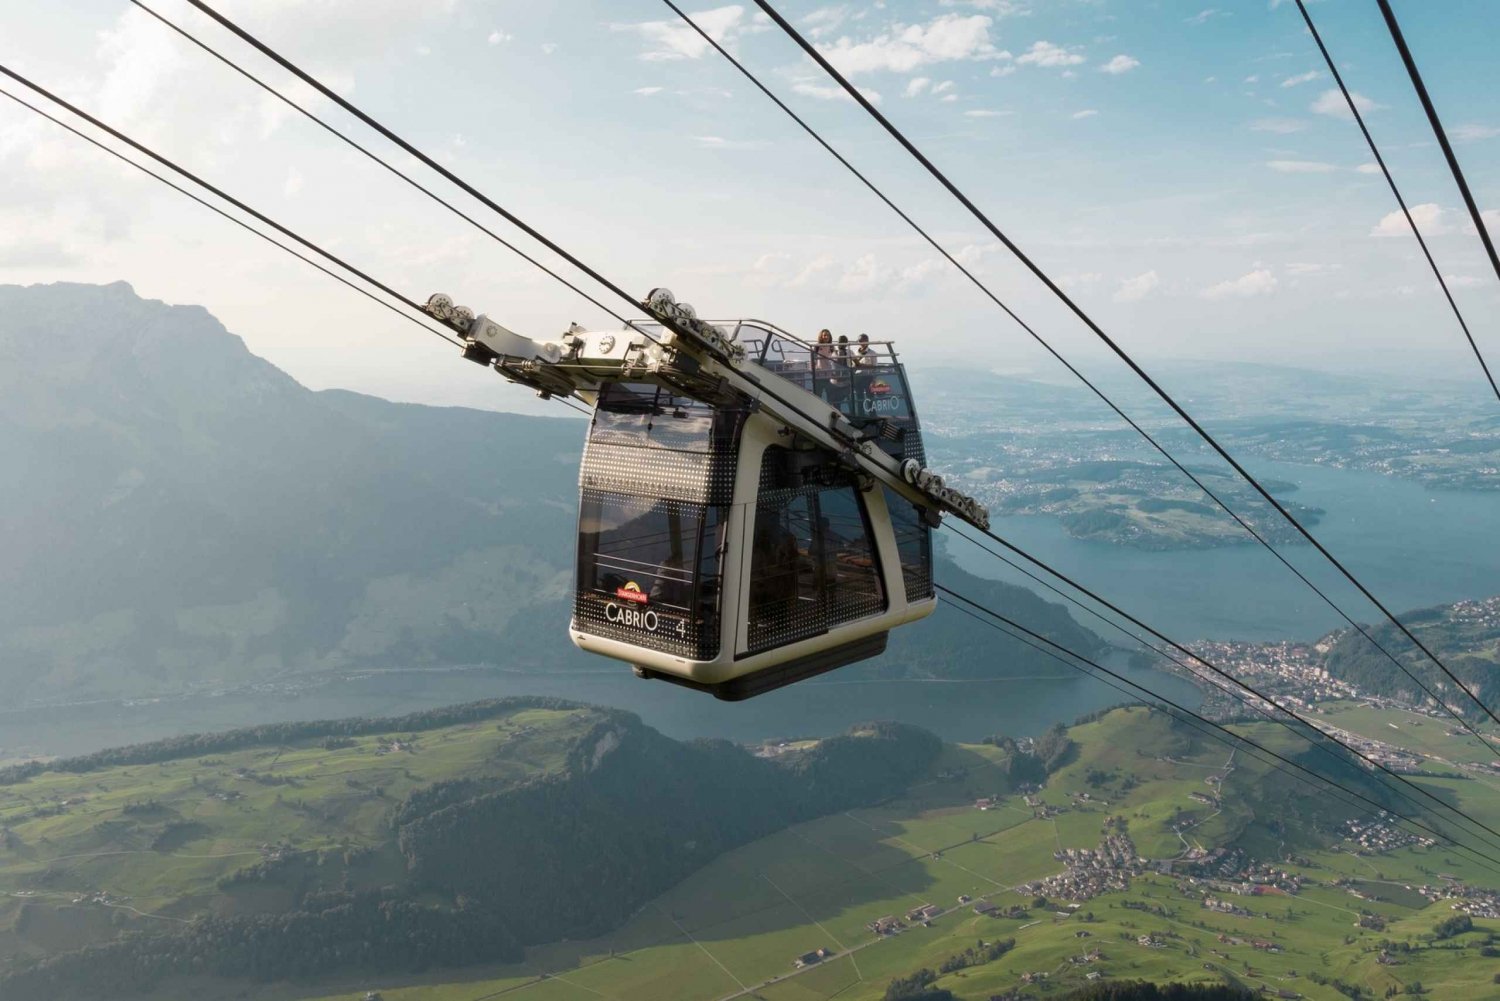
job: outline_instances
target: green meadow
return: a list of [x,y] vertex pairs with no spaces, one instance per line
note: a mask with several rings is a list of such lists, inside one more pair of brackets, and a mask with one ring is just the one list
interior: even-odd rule
[[[776,1001],[878,1001],[893,978],[942,964],[978,944],[1014,939],[1014,947],[997,958],[945,973],[937,983],[965,1001],[982,1001],[1023,984],[1034,997],[1060,996],[1098,976],[1241,984],[1316,999],[1344,999],[1352,986],[1377,999],[1419,984],[1432,998],[1495,998],[1500,961],[1480,953],[1500,931],[1500,922],[1475,920],[1475,931],[1434,942],[1433,927],[1453,913],[1446,902],[1431,904],[1410,888],[1448,873],[1494,887],[1500,877],[1445,845],[1361,856],[1288,813],[1305,809],[1313,794],[1261,762],[1137,707],[1071,729],[1077,747],[1031,799],[1009,785],[1006,754],[988,745],[948,745],[924,778],[880,806],[832,813],[729,851],[656,898],[608,936],[532,948],[523,963],[309,985],[191,984],[193,997],[294,1001],[348,1001],[377,990],[385,1001],[585,1001],[712,1001],[740,997]],[[399,879],[400,856],[388,845],[391,810],[409,790],[446,778],[484,775],[518,780],[558,770],[592,713],[531,709],[475,724],[361,737],[344,746],[267,748],[70,775],[50,772],[0,791],[0,825],[12,833],[0,855],[0,945],[8,955],[41,955],[134,928],[287,905],[284,887],[233,878],[274,855],[305,860],[312,878],[373,886]],[[1180,875],[1149,873],[1073,908],[1020,889],[1064,869],[1055,852],[1097,847],[1108,821],[1125,823],[1140,855],[1157,861],[1236,842],[1308,879],[1298,895],[1234,896],[1249,917],[1205,910],[1202,889]],[[1500,793],[1487,781],[1425,777],[1418,782],[1500,825]],[[1299,752],[1291,735],[1262,725],[1248,730],[1283,754]],[[973,909],[981,900],[1021,911],[1014,917],[982,916]],[[870,926],[889,916],[905,921],[899,934],[877,935]],[[1334,717],[1340,726],[1380,725],[1350,709]],[[926,923],[905,916],[929,904],[939,913]],[[818,949],[829,957],[799,969],[797,959]],[[1387,940],[1407,948],[1380,962]],[[184,997],[180,982],[156,997]]]

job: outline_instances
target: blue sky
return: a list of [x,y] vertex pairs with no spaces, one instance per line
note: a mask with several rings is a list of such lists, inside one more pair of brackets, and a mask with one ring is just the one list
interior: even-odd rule
[[[1126,345],[1146,358],[1211,358],[1447,375],[1482,397],[1475,365],[1387,192],[1290,2],[1200,3],[1087,0],[930,0],[871,5],[788,2],[780,6],[1007,231]],[[505,0],[225,0],[221,8],[631,290],[667,284],[709,316],[758,315],[797,330],[831,329],[898,338],[915,364],[962,361],[1054,379],[1059,371],[1009,322],[655,0],[526,4]],[[307,125],[276,110],[262,94],[122,1],[48,5],[0,0],[0,61],[38,78],[417,298],[439,289],[528,333],[606,322],[602,315]],[[344,289],[6,102],[0,102],[0,282],[130,280],[143,295],[207,305],[254,348],[312,386],[340,385],[410,400],[517,406],[519,390],[499,385]],[[1032,322],[1093,374],[1116,365],[970,218],[750,5],[688,5],[687,9]],[[1350,85],[1369,103],[1369,122],[1490,357],[1500,358],[1499,293],[1372,1],[1324,0],[1311,8]],[[1484,0],[1402,1],[1396,7],[1481,204],[1500,210],[1500,62],[1493,53],[1500,8]],[[300,98],[304,90],[178,0],[145,1]]]

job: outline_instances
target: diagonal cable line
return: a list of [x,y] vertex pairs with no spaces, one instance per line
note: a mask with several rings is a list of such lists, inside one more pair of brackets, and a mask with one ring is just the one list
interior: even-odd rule
[[[1456,808],[1443,799],[1333,734],[1326,732],[1286,705],[1232,674],[1072,579],[1015,546],[1002,540],[1002,544],[1097,603],[1207,668],[1214,676],[1207,679],[1217,688],[1326,754],[1338,760],[1339,756],[1328,744],[1336,745],[1392,779],[1499,839],[1500,831]],[[1072,604],[1196,675],[1203,677],[1180,659],[1159,649],[1070,595],[1032,574],[1001,553],[986,546],[960,529],[950,525],[950,531],[1046,587]],[[1404,789],[1386,782],[1385,786],[1415,806],[1420,806]],[[1283,714],[1278,716],[1265,708],[1262,702]],[[1294,727],[1287,717],[1301,724],[1303,728]]]
[[[1364,120],[1363,116],[1318,31],[1303,0],[1296,0],[1298,8],[1377,164],[1393,194],[1477,360],[1484,375],[1499,401],[1500,388],[1450,290],[1446,279],[1441,272]],[[1477,212],[1446,141],[1444,134],[1418,77],[1413,63],[1407,63],[1444,148],[1450,155],[1450,164],[1472,211]],[[1493,262],[1494,251],[1486,233],[1482,235]],[[1403,42],[1399,42],[1403,57],[1410,58]],[[1388,15],[1394,31],[1399,31],[1394,25],[1393,15]],[[1500,277],[1500,261],[1496,261],[1497,277]],[[1382,9],[1390,10],[1382,0]]]
[[[133,167],[266,242],[300,260],[409,322],[461,349],[462,344],[444,332],[428,325],[416,316],[402,310],[307,256],[284,244],[167,178],[50,114],[44,110],[1,87],[0,94],[25,107],[106,153]],[[592,417],[590,412],[567,399],[554,397],[565,406],[586,417]]]
[[364,156],[425,195],[429,198],[577,294],[598,308],[621,322],[628,321],[583,290],[475,219],[416,180],[290,98],[286,96],[189,32],[139,0],[129,0],[132,4],[258,87]]
[[1388,0],[1377,0],[1393,40],[1397,47],[1456,183],[1459,189],[1497,277],[1500,278],[1500,257],[1491,238],[1481,212],[1474,198],[1411,53]]
[[118,130],[8,67],[0,63],[0,74],[16,81],[125,144],[147,156],[291,239],[412,309],[425,315],[421,305],[335,255],[327,251],[171,160],[147,147]]
[[[1450,843],[1458,844],[1453,838],[1409,817],[1404,816],[1328,777],[1321,775],[1245,736],[1237,734],[1197,713],[1138,684],[1099,663],[1072,650],[982,604],[940,584],[935,584],[937,590],[983,613],[990,618],[1095,670],[1124,683],[1140,689],[1173,709],[1227,734],[1243,744],[1257,749],[1285,764],[1309,775],[1325,786],[1338,789],[1361,800],[1379,811],[1390,813]],[[1464,846],[1468,850],[1479,857],[1490,858],[1486,853]]]
[[1427,646],[1229,452],[1112,338],[1039,266],[991,221],[988,216],[939,169],[766,0],[754,0],[758,6],[900,144],[1040,281],[1206,443],[1401,632],[1418,649],[1498,725],[1500,718]]
[[23,106],[112,156],[137,169],[281,250],[286,252],[394,313],[455,346],[462,347],[459,342],[445,333],[427,325],[416,317],[399,309],[388,301],[382,299],[301,253],[279,242],[240,219],[137,162],[7,90],[0,88],[0,94]]
[[[1160,443],[1155,437],[1119,407],[1115,402],[1062,355],[1044,338],[996,295],[969,269],[960,262],[761,81],[720,43],[698,25],[672,0],[664,0],[667,6],[843,166],[966,277],[974,285],[1157,451],[1348,624],[1483,745],[1483,739],[1474,728],[1348,613],[1292,563],[1273,545]],[[1003,539],[986,531],[989,537],[1003,544]]]
[[[634,308],[640,308],[637,299],[593,268],[396,133],[363,111],[202,0],[187,1],[267,57],[390,141],[538,242]],[[564,280],[567,285],[624,324],[651,337],[631,321],[600,304]],[[678,333],[675,321],[658,320]],[[543,268],[549,274],[561,281],[560,277]]]

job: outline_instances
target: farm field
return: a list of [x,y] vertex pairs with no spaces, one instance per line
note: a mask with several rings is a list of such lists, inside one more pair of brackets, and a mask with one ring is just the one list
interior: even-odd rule
[[389,847],[390,811],[413,789],[458,776],[513,782],[558,771],[577,736],[598,716],[593,710],[523,709],[494,718],[417,733],[391,732],[290,747],[264,747],[72,774],[47,771],[20,784],[0,785],[0,829],[6,833],[0,856],[0,957],[46,954],[78,946],[120,929],[179,925],[202,913],[225,914],[276,910],[292,904],[288,892],[264,885],[225,886],[223,882],[241,869],[271,861],[337,859],[340,877],[374,887],[398,880],[402,859]]
[[[1247,756],[1143,708],[1130,708],[1070,728],[1071,743],[1042,787],[1013,787],[1011,753],[992,745],[948,745],[901,795],[872,806],[838,810],[729,850],[650,901],[608,935],[530,948],[518,964],[304,983],[170,982],[149,997],[294,1001],[350,1001],[376,990],[385,1001],[565,1000],[603,997],[627,1001],[823,1001],[879,1001],[891,980],[924,968],[942,973],[937,985],[968,1001],[1022,988],[1033,997],[1059,996],[1098,977],[1242,984],[1332,1001],[1356,987],[1373,999],[1418,983],[1437,998],[1494,997],[1496,920],[1474,919],[1472,929],[1435,941],[1434,928],[1455,913],[1448,901],[1431,902],[1414,888],[1450,877],[1493,889],[1500,880],[1479,861],[1440,844],[1375,851],[1313,831],[1356,815]],[[304,746],[265,747],[73,773],[48,772],[0,790],[0,828],[10,833],[0,859],[0,956],[52,954],[131,929],[167,927],[205,916],[271,912],[293,906],[291,887],[234,876],[273,859],[305,859],[311,879],[374,887],[400,881],[405,861],[389,843],[391,812],[411,790],[456,777],[521,781],[558,772],[596,710],[523,709],[476,722],[413,733],[374,733]],[[1183,869],[1231,844],[1301,882],[1295,892],[1246,893],[1251,884]],[[1126,837],[1136,858],[1123,880],[1078,891],[1067,854],[1098,850],[1104,837]],[[1500,818],[1500,793],[1487,781],[1429,777],[1417,781],[1480,816]],[[1262,726],[1248,729],[1280,754],[1300,753],[1290,734]],[[1228,901],[1229,913],[1205,908],[1205,895]]]
[[[611,936],[532,951],[525,965],[443,983],[377,984],[386,1001],[475,1001],[490,997],[696,1001],[751,997],[771,1001],[878,1001],[893,978],[942,964],[979,943],[1014,939],[1014,947],[995,960],[950,972],[936,982],[964,1001],[981,1000],[1021,987],[1024,975],[1046,975],[1024,989],[1039,998],[1088,984],[1088,975],[1211,983],[1236,982],[1313,999],[1345,999],[1338,984],[1359,986],[1372,998],[1418,983],[1437,998],[1493,998],[1498,963],[1479,952],[1500,930],[1500,921],[1475,920],[1475,930],[1401,954],[1395,966],[1378,962],[1382,940],[1423,942],[1452,910],[1403,887],[1453,867],[1442,848],[1408,848],[1370,857],[1306,846],[1293,869],[1310,881],[1299,894],[1234,897],[1250,916],[1213,912],[1203,906],[1204,889],[1178,876],[1149,873],[1134,878],[1128,890],[1103,893],[1074,908],[1055,900],[1039,906],[1023,885],[1064,870],[1054,851],[1097,847],[1105,817],[1124,816],[1141,855],[1163,859],[1254,831],[1265,792],[1238,798],[1236,787],[1259,787],[1280,777],[1210,741],[1190,742],[1143,710],[1127,710],[1070,731],[1081,747],[1075,760],[1055,772],[1032,806],[1014,792],[981,811],[973,801],[1004,789],[1003,757],[989,746],[949,746],[930,780],[884,806],[821,817],[727,854],[677,886]],[[1212,814],[1189,795],[1209,789],[1208,776],[1222,777],[1223,808],[1180,836],[1170,826],[1182,811]],[[929,903],[942,913],[892,935],[877,935],[869,926],[881,917],[901,917]],[[359,995],[346,990],[276,995],[299,1001],[343,1001]],[[1024,910],[1022,917],[981,916],[972,909],[981,901]],[[1467,807],[1491,806],[1488,791],[1471,783],[1459,793]],[[831,958],[798,970],[796,959],[816,949],[828,949]],[[1384,931],[1356,927],[1362,911],[1386,923]],[[1325,885],[1349,876],[1367,879],[1354,890]]]

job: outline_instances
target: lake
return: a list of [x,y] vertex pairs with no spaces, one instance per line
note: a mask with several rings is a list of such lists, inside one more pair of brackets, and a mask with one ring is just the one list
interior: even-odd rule
[[[976,740],[992,733],[1033,734],[1054,723],[1124,700],[1124,695],[1082,676],[984,681],[856,680],[838,672],[743,703],[728,704],[658,682],[636,680],[626,667],[602,663],[597,671],[522,672],[465,670],[348,675],[294,690],[275,688],[125,704],[110,702],[0,714],[0,760],[21,753],[74,754],[123,743],[270,721],[400,713],[422,708],[502,695],[543,694],[628,709],[673,738],[720,737],[738,741],[835,733],[857,722],[889,718],[924,726],[950,740]],[[1396,611],[1500,592],[1500,493],[1438,491],[1371,473],[1263,462],[1253,472],[1299,484],[1295,499],[1328,511],[1314,533]],[[1343,623],[1258,545],[1176,552],[1148,552],[1070,539],[1052,518],[997,518],[995,530],[1182,641],[1205,637],[1228,639],[1312,638]],[[1287,556],[1365,622],[1374,612],[1305,545],[1284,547]],[[955,537],[948,540],[949,552],[967,571],[1030,585],[995,560]],[[1197,690],[1177,677],[1125,668],[1116,657],[1111,666],[1186,705],[1198,705]],[[1114,642],[1120,639],[1080,613],[1079,620]]]
[[[837,672],[740,703],[727,703],[665,683],[636,679],[626,665],[606,665],[597,671],[517,672],[488,669],[386,672],[331,678],[298,690],[261,690],[121,703],[103,702],[0,714],[0,760],[20,753],[66,755],[173,735],[220,730],[254,723],[304,719],[395,715],[419,709],[505,695],[547,695],[622,708],[639,714],[646,723],[677,739],[713,737],[747,743],[777,737],[833,735],[860,721],[899,720],[927,728],[950,740],[976,741],[994,733],[1034,735],[1056,721],[1069,722],[1085,712],[1126,701],[1126,695],[1082,675],[994,680],[950,681],[885,679],[863,681],[842,679]],[[1129,667],[1117,655],[1108,666],[1186,706],[1196,707],[1202,699],[1194,686],[1181,678]]]
[[[1300,486],[1289,498],[1328,512],[1310,531],[1394,612],[1500,593],[1500,492],[1441,491],[1375,473],[1262,461],[1248,466],[1257,477],[1287,480]],[[1201,638],[1255,640],[1290,638],[1312,639],[1346,623],[1253,539],[1245,545],[1215,549],[1151,552],[1069,538],[1057,520],[1046,516],[995,518],[992,530],[1180,641]],[[1359,622],[1377,621],[1381,615],[1307,544],[1279,546],[1283,554]],[[948,536],[949,554],[969,572],[1038,588],[961,538]],[[1076,616],[1091,629],[1104,628],[1082,613]]]

